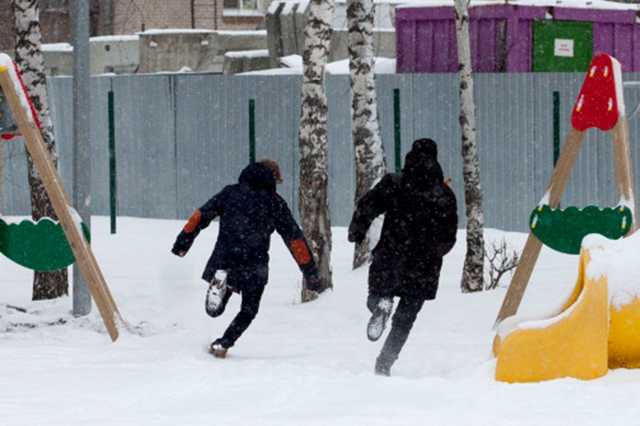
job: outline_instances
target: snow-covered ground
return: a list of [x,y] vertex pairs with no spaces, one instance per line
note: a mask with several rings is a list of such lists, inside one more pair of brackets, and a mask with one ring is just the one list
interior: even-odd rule
[[[204,312],[205,284],[198,279],[216,236],[215,226],[203,232],[186,258],[180,259],[168,253],[181,222],[120,218],[118,235],[109,236],[107,218],[94,218],[94,248],[123,316],[134,326],[135,333],[123,332],[119,341],[112,345],[95,310],[88,318],[75,319],[69,314],[71,298],[48,302],[30,302],[30,273],[0,257],[0,423],[4,425],[137,425],[385,425],[538,425],[638,425],[640,409],[635,398],[640,390],[640,371],[622,370],[610,372],[605,378],[588,382],[569,379],[538,384],[510,385],[495,382],[490,350],[493,333],[491,329],[505,289],[464,296],[458,289],[464,250],[464,234],[445,261],[438,299],[426,304],[390,379],[373,375],[373,362],[382,344],[366,341],[366,269],[350,271],[352,245],[347,243],[345,228],[334,228],[334,291],[307,305],[298,304],[300,274],[277,235],[273,242],[270,280],[259,315],[226,360],[214,359],[205,350],[210,340],[220,335],[238,309],[238,298],[233,299],[222,318],[213,321]],[[523,313],[545,312],[562,302],[574,285],[578,259],[544,250],[522,307]],[[504,238],[520,249],[526,235],[490,231],[486,232],[489,241]],[[24,314],[4,304],[27,308]]]

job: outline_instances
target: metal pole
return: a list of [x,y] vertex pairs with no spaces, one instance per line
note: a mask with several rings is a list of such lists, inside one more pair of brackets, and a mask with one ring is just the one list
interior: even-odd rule
[[394,142],[395,164],[395,169],[396,173],[400,173],[402,168],[401,145],[401,129],[400,106],[400,93],[399,89],[394,89],[393,93],[394,111]]
[[558,160],[560,153],[560,95],[558,91],[554,91],[553,94],[553,163],[554,168]]
[[111,234],[116,234],[117,228],[117,187],[116,154],[115,126],[114,97],[114,93],[111,89],[108,93],[108,116],[109,138],[109,168],[110,210],[110,227]]
[[190,3],[191,24],[191,28],[194,29],[196,28],[196,24],[195,7],[195,0],[191,0]]
[[[73,58],[73,143],[74,147],[73,168],[73,203],[86,226],[91,230],[91,153],[90,130],[90,65],[89,42],[89,0],[72,0],[72,27],[74,51]],[[87,315],[91,310],[91,296],[86,283],[77,265],[73,266],[73,316],[80,316]]]
[[256,143],[255,120],[255,100],[250,98],[249,103],[249,151],[250,163],[254,163],[256,160]]

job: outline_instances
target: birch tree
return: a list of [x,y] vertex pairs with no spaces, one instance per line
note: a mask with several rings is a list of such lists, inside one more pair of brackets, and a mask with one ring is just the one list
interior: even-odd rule
[[[324,85],[324,70],[328,59],[332,29],[331,24],[335,7],[334,0],[310,0],[309,13],[304,32],[303,77],[299,138],[300,160],[300,186],[299,193],[301,221],[305,236],[318,263],[322,284],[322,291],[332,287],[332,274],[330,262],[331,252],[331,227],[329,213],[328,186],[328,148],[327,125],[328,106]],[[310,301],[311,295],[303,285],[303,301]]]
[[[40,119],[43,138],[52,160],[57,166],[57,158],[53,128],[47,101],[47,94],[46,79],[43,55],[41,49],[41,31],[39,19],[39,0],[12,0],[12,5],[15,23],[16,35],[15,61],[22,74],[25,85]],[[49,273],[35,272],[33,282],[33,300],[50,299],[55,298],[68,294],[68,288],[67,269]],[[42,182],[35,169],[31,158],[27,153],[28,173],[28,180],[31,194],[32,216],[35,221],[45,216],[57,219]]]
[[[351,83],[352,105],[352,137],[355,155],[356,185],[355,198],[356,202],[383,177],[386,172],[385,157],[379,128],[375,79],[375,62],[373,44],[373,34],[375,5],[373,0],[348,0],[347,12],[348,28],[349,63]],[[363,242],[355,247],[353,263],[354,270],[370,260],[372,249],[379,239],[382,222],[382,218],[377,218],[372,225],[367,236]]]
[[474,89],[471,61],[469,21],[469,0],[455,0],[456,26],[459,68],[459,91],[460,107],[459,122],[461,127],[463,168],[464,192],[467,226],[467,248],[462,277],[461,286],[463,292],[483,291],[484,245],[484,239],[483,235],[484,219],[482,204],[482,193],[480,177],[480,168],[476,140],[476,131]]

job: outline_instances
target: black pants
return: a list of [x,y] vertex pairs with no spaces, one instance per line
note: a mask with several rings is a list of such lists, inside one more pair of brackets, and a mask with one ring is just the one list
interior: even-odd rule
[[[392,326],[377,360],[376,364],[389,369],[397,359],[407,339],[419,312],[425,301],[424,299],[405,296],[401,298],[392,319]],[[369,309],[373,314],[373,309],[376,307],[381,296],[370,294],[367,300],[367,305]]]
[[[229,271],[226,284],[240,294],[242,298],[240,311],[229,325],[221,339],[224,347],[232,347],[240,336],[244,333],[256,316],[259,310],[260,303],[268,278],[268,268],[260,266],[256,268]],[[219,314],[220,316],[224,311],[233,291],[228,291],[223,300],[223,306]]]

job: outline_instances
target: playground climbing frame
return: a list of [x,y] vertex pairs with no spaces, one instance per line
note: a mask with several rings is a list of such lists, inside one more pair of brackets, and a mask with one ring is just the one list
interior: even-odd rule
[[28,96],[19,83],[19,72],[7,55],[0,54],[0,87],[6,98],[20,133],[24,137],[26,148],[33,160],[34,166],[39,174],[67,239],[79,268],[84,277],[109,334],[113,342],[119,337],[118,322],[124,323],[98,264],[87,242],[83,236],[81,227],[74,217],[57,171],[50,158],[31,108],[27,108]]

